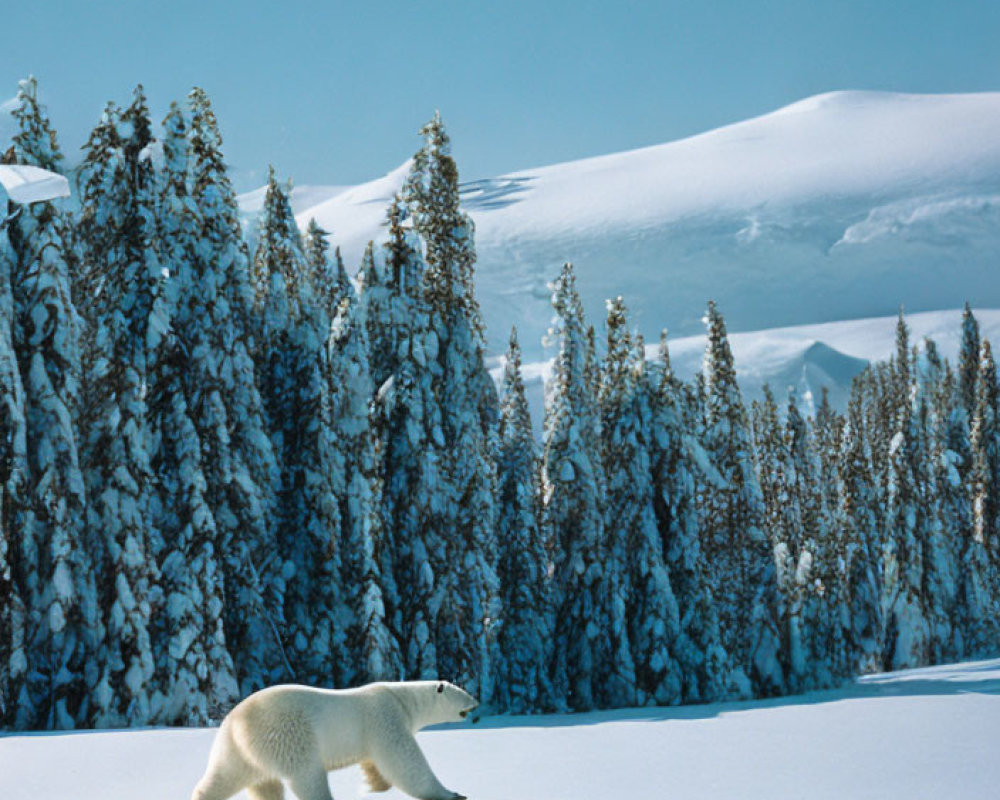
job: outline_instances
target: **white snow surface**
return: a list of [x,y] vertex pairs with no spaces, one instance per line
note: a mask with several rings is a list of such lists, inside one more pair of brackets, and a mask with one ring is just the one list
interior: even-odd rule
[[17,203],[27,204],[61,198],[70,196],[69,181],[63,176],[35,166],[21,165],[0,165],[0,183],[12,200]]
[[[725,800],[823,800],[929,800],[995,797],[1000,775],[995,743],[1000,739],[1000,659],[865,677],[842,689],[768,701],[531,717],[486,717],[479,726],[444,726],[417,735],[423,749],[443,784],[476,800],[662,800],[666,798]],[[5,800],[176,800],[189,797],[204,768],[214,734],[212,729],[148,729],[144,730],[11,736],[0,740],[0,783]],[[335,798],[357,797],[361,771],[353,767],[329,775]],[[395,789],[379,796],[391,800],[407,797]]]
[[[972,305],[1000,307],[995,255],[1000,244],[1000,93],[925,95],[845,90],[811,97],[774,112],[682,140],[636,150],[523,171],[463,184],[464,206],[476,223],[477,295],[483,307],[493,353],[502,352],[511,323],[517,323],[527,361],[544,355],[540,340],[551,319],[548,284],[564,261],[574,261],[588,317],[600,327],[606,298],[622,294],[648,339],[667,326],[679,337],[699,333],[706,300],[716,299],[731,330],[750,330],[887,315],[904,303],[909,311],[931,311]],[[331,187],[322,203],[293,202],[301,226],[314,216],[340,248],[350,269],[356,269],[367,240],[382,238],[385,208],[406,177],[408,163],[381,178],[353,188]]]

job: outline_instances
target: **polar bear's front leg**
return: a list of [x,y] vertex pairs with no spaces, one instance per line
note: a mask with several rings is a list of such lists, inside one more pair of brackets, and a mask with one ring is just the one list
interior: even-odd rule
[[284,796],[284,787],[280,780],[272,780],[259,783],[247,788],[247,794],[250,800],[283,800]]
[[299,800],[333,800],[330,790],[326,772],[320,766],[292,776],[289,780],[291,790]]
[[375,766],[380,774],[392,785],[419,800],[465,800],[464,796],[460,795],[445,788],[435,776],[412,734],[408,731],[400,729],[390,737],[386,736],[375,742],[370,754]]

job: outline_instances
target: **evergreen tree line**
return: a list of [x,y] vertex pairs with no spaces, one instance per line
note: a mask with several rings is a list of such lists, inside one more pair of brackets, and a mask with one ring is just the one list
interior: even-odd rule
[[[749,410],[740,395],[723,319],[709,303],[704,371],[692,382],[673,373],[665,340],[651,362],[620,298],[608,303],[605,343],[586,322],[570,264],[553,283],[555,361],[546,396],[543,444],[533,440],[516,332],[512,331],[499,394],[484,363],[484,324],[474,293],[474,229],[459,205],[458,172],[439,116],[426,125],[406,184],[387,212],[385,241],[366,250],[355,283],[315,220],[300,234],[284,188],[271,172],[252,250],[242,230],[210,101],[199,88],[169,110],[157,138],[141,86],[124,109],[109,103],[88,141],[76,177],[78,208],[47,203],[11,208],[0,287],[0,726],[14,730],[159,724],[206,725],[255,689],[283,681],[342,687],[372,681],[445,677],[464,685],[495,711],[529,712],[697,702],[774,695],[832,685],[856,673],[995,654],[1000,647],[1000,402],[995,361],[967,308],[957,370],[928,341],[918,354],[900,317],[897,354],[856,377],[845,415],[822,403],[810,419],[790,394],[783,413],[769,390]],[[61,171],[63,158],[32,79],[21,83],[9,161]]]

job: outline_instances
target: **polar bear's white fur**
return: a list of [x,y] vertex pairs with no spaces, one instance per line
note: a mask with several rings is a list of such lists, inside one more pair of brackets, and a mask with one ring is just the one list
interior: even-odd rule
[[359,763],[372,791],[384,791],[393,786],[420,800],[459,800],[462,796],[445,788],[431,770],[413,735],[427,725],[461,720],[479,704],[461,688],[442,681],[414,681],[396,683],[375,683],[354,689],[326,690],[294,685],[275,686],[250,695],[226,716],[215,738],[206,772],[193,793],[192,800],[223,800],[246,788],[251,800],[282,800],[284,779],[299,800],[332,800],[326,772]]

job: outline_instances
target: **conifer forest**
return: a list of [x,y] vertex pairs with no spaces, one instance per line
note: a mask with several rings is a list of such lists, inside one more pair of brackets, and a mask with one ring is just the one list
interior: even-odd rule
[[[782,695],[833,686],[859,674],[1000,654],[1000,387],[992,349],[967,306],[957,364],[940,357],[933,341],[912,342],[901,312],[894,358],[870,366],[854,380],[846,411],[819,401],[814,414],[781,386],[749,404],[740,393],[721,308],[706,302],[708,345],[701,374],[686,382],[672,372],[666,336],[652,362],[621,298],[608,300],[606,320],[586,320],[571,264],[552,280],[554,362],[540,443],[533,436],[514,329],[498,388],[486,365],[484,321],[475,297],[475,229],[459,203],[458,172],[441,118],[427,122],[403,190],[387,210],[385,244],[370,245],[352,278],[331,235],[314,222],[299,233],[284,184],[272,173],[252,237],[244,233],[210,100],[199,88],[155,123],[139,86],[126,106],[107,104],[73,172],[74,200],[3,208],[0,268],[0,729],[23,730],[210,724],[253,690],[284,682],[343,687],[381,680],[444,678],[463,685],[495,714],[682,704]],[[33,78],[22,82],[14,115],[19,126],[4,162],[68,171]]]

